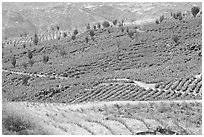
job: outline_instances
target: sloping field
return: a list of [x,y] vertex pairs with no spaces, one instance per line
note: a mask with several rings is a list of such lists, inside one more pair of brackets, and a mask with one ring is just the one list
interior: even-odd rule
[[[12,123],[7,121],[8,117],[12,120],[19,118],[24,122],[22,123],[17,123],[20,125],[14,125],[13,129],[9,131],[16,134],[35,134],[36,130],[36,126],[41,127],[36,131],[46,134],[57,134],[80,135],[135,135],[150,134],[154,135],[187,134],[201,134],[202,130],[200,120],[202,116],[200,112],[202,111],[201,102],[196,100],[192,101],[174,101],[152,102],[154,101],[146,102],[133,102],[129,101],[125,102],[110,102],[92,103],[75,105],[44,103],[30,103],[26,102],[12,103],[3,103],[3,114],[8,114],[3,116],[4,127],[8,126]],[[23,123],[28,123],[30,117],[32,118],[32,122],[30,126],[27,126]],[[10,132],[3,130],[4,135]],[[23,130],[19,127],[21,127],[26,126]],[[189,117],[189,115],[193,115],[193,117]]]
[[[121,79],[128,78],[129,80],[136,81],[148,84],[153,84],[161,85],[158,90],[155,89],[154,93],[163,94],[170,94],[178,96],[176,91],[189,93],[193,97],[186,95],[191,99],[200,99],[202,94],[201,91],[201,78],[196,80],[195,76],[201,73],[201,26],[201,17],[194,18],[190,17],[186,17],[183,24],[174,19],[166,19],[161,24],[143,25],[143,33],[136,32],[133,39],[129,38],[126,31],[122,32],[119,28],[110,28],[110,34],[107,29],[96,29],[94,41],[90,39],[88,43],[84,40],[89,34],[87,32],[78,36],[76,40],[68,39],[61,40],[48,43],[42,43],[37,46],[27,47],[7,47],[3,49],[3,69],[7,71],[3,71],[3,96],[12,101],[33,101],[33,97],[44,95],[35,101],[39,101],[42,99],[46,102],[71,102],[72,98],[93,92],[93,90],[85,90],[93,88],[100,83],[107,83],[107,79]],[[143,94],[149,93],[147,88],[137,86],[128,83],[123,85],[113,82],[114,85],[108,84],[113,90],[110,92],[106,90],[106,93],[112,94],[121,88],[128,92],[131,91]],[[28,50],[32,51],[34,64],[30,66],[28,56]],[[27,85],[22,85],[22,81],[25,74],[29,74],[29,80]],[[11,65],[11,57],[14,55],[17,60],[15,68]],[[179,36],[179,42],[175,43],[171,37],[175,34]],[[42,60],[44,55],[49,56],[49,62],[45,64]],[[134,30],[134,27],[129,27],[124,30]],[[9,73],[13,71],[16,72],[23,72],[23,74]],[[64,51],[66,54],[62,56],[61,51]],[[181,82],[179,86],[175,89],[180,80]],[[165,86],[169,81],[169,85]],[[183,82],[184,87],[181,88]],[[170,33],[172,30],[174,33]],[[167,87],[172,85],[172,87]],[[133,96],[133,94],[128,95]]]

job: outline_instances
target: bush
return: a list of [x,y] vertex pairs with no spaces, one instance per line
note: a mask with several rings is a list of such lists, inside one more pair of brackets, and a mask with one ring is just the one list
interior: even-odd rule
[[60,54],[63,58],[66,54],[67,55],[66,51],[62,50],[60,50]]
[[113,22],[113,25],[117,25],[117,21],[116,18]]
[[72,35],[71,39],[74,40],[76,39],[76,36],[74,35]]
[[101,24],[99,23],[97,23],[97,28],[100,29],[101,28]]
[[120,27],[122,32],[124,32],[124,27]]
[[33,58],[33,55],[31,51],[29,49],[27,53],[28,53],[28,58],[31,59]]
[[133,31],[129,31],[128,34],[128,35],[131,39],[134,34],[134,32]]
[[110,25],[108,21],[104,21],[102,25],[103,25],[104,28],[108,28]]
[[181,16],[178,17],[179,21],[180,21],[184,18]]
[[28,76],[23,76],[22,79],[22,84],[26,86],[28,84],[28,80],[31,78]]
[[34,42],[33,40],[35,46],[36,45],[37,45],[39,41],[37,34],[35,34],[34,37]]
[[155,24],[159,24],[159,20],[157,18],[155,22],[157,23]]
[[90,30],[89,33],[92,38],[93,38],[94,34],[95,36],[94,30]]
[[86,43],[88,43],[88,37],[85,38]]
[[5,129],[11,132],[18,132],[23,130],[28,129],[30,128],[30,124],[24,121],[21,117],[15,116],[16,117],[8,115],[6,118],[2,118],[2,124]]
[[191,8],[191,12],[194,17],[197,17],[195,16],[199,13],[200,9],[199,7],[195,7],[195,6]]
[[16,58],[14,57],[11,58],[11,63],[15,69],[16,63]]
[[23,46],[24,50],[26,48],[26,44],[24,42]]
[[173,35],[173,37],[172,38],[175,43],[177,43],[179,39],[177,35]]
[[129,28],[128,29],[127,27],[126,32],[129,33]]
[[67,35],[64,31],[63,36],[64,38],[68,36]]
[[59,31],[59,26],[57,26],[57,30]]
[[86,27],[89,31],[90,28],[90,24],[88,22],[88,25]]
[[34,61],[30,59],[28,62],[32,68],[33,64],[34,66]]
[[46,64],[49,60],[49,56],[43,56],[43,63]]
[[110,35],[111,32],[108,28],[108,32]]
[[177,19],[177,17],[176,13],[173,13],[173,18],[176,19]]
[[26,70],[27,68],[27,63],[23,62],[25,63],[22,63],[23,68]]
[[160,24],[164,19],[164,15],[163,15],[161,17],[160,15],[159,21],[160,19]]
[[123,25],[120,21],[119,23],[119,27],[123,27]]
[[94,30],[96,30],[96,26],[95,25],[93,26]]
[[[176,15],[178,20],[179,19],[180,20],[182,18],[182,13],[181,12],[179,12]],[[180,18],[180,19],[179,18]]]
[[76,36],[78,34],[78,30],[76,28],[74,31],[74,35]]

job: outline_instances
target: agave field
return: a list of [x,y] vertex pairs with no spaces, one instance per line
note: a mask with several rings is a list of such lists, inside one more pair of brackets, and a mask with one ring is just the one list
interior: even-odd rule
[[[37,134],[104,135],[191,135],[202,135],[202,13],[199,15],[178,16],[183,19],[176,19],[173,16],[160,19],[160,22],[155,22],[144,24],[127,26],[113,25],[105,27],[90,29],[82,33],[77,33],[71,37],[67,37],[62,39],[38,42],[37,45],[15,46],[2,47],[2,87],[3,109],[3,134]],[[11,129],[10,125],[16,125]]]

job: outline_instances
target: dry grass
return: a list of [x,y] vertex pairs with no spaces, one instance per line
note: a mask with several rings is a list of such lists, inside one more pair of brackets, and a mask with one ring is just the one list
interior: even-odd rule
[[[28,114],[27,115],[25,110],[21,110],[15,111],[17,110],[13,107],[9,107],[5,105],[3,105],[2,114],[2,134],[5,135],[45,135],[52,134],[44,128],[38,123],[36,121],[37,119],[32,117],[32,116]],[[25,113],[22,113],[23,112]]]

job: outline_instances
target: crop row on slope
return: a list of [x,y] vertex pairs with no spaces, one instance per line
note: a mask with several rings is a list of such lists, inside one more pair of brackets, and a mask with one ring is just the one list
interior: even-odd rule
[[[3,96],[10,100],[15,101],[20,101],[55,102],[59,102],[70,103],[74,104],[81,103],[97,101],[125,101],[129,100],[136,101],[140,101],[163,100],[183,100],[198,99],[202,99],[202,92],[201,92],[197,92],[197,88],[201,91],[202,81],[196,81],[197,85],[194,92],[189,92],[189,90],[181,90],[183,91],[172,89],[173,88],[165,89],[159,88],[146,90],[146,89],[138,86],[134,83],[122,82],[116,82],[108,80],[102,80],[98,79],[100,81],[95,81],[96,79],[90,79],[89,84],[85,81],[85,83],[80,83],[84,81],[81,81],[72,83],[67,80],[56,80],[58,79],[50,80],[48,76],[48,78],[41,78],[29,77],[29,81],[27,86],[23,85],[21,81],[23,77],[19,75],[7,73],[3,73]],[[52,86],[48,85],[52,84]]]
[[194,94],[198,94],[202,95],[202,77],[195,78],[197,77],[194,76],[189,76],[185,78],[176,79],[178,80],[173,80],[166,82],[162,83],[158,83],[156,86],[156,88],[160,89],[169,90],[173,90],[181,92],[186,92],[190,94],[192,93]]

